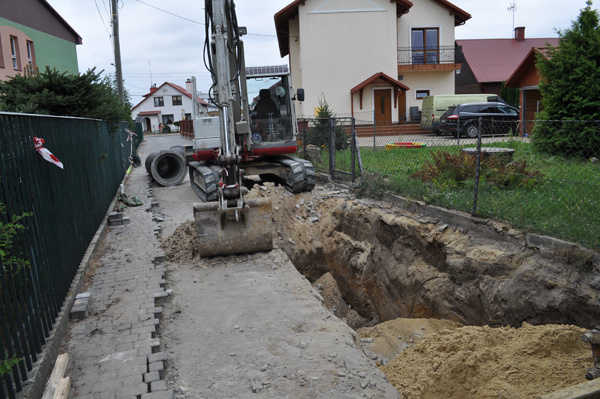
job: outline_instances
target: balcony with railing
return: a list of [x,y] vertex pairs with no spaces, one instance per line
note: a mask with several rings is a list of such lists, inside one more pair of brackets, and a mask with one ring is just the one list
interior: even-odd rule
[[398,48],[398,71],[427,71],[456,70],[461,68],[462,56],[462,48],[459,46],[436,46],[438,47],[418,48],[412,47]]

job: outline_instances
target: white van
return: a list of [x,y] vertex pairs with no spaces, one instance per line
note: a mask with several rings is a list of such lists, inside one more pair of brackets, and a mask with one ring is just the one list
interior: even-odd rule
[[451,106],[465,103],[478,102],[500,102],[505,103],[503,99],[500,96],[492,94],[457,94],[455,95],[441,95],[425,96],[422,102],[421,123],[421,128],[426,129],[431,129],[436,134],[440,134],[439,125],[440,118],[445,111]]

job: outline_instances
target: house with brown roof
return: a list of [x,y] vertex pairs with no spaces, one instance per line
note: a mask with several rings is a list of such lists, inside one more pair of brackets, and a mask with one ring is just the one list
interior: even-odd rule
[[313,0],[295,0],[274,15],[281,57],[288,55],[293,87],[305,89],[305,101],[297,106],[297,115],[312,116],[323,98],[337,116],[353,116],[360,120],[376,120],[380,125],[404,121],[410,107],[421,107],[422,100],[426,95],[454,93],[454,73],[460,66],[455,46],[455,27],[465,23],[472,16],[446,0]]
[[[150,92],[144,96],[143,100],[132,108],[132,118],[138,122],[142,123],[145,132],[158,132],[163,125],[171,125],[179,121],[192,119],[193,110],[192,89],[192,83],[189,79],[186,83],[186,88],[169,82],[165,82],[159,86],[154,85],[150,88]],[[200,98],[197,98],[197,104],[196,115],[207,114],[208,110],[208,103]]]
[[537,57],[548,57],[548,53],[547,48],[534,47],[530,51],[511,75],[506,82],[506,87],[519,88],[519,104],[521,111],[520,116],[524,134],[532,131],[536,114],[542,110],[542,96],[539,90],[540,75],[536,63]]
[[17,75],[23,75],[26,70],[34,71],[37,67],[43,71],[46,67],[55,68],[60,72],[67,72],[73,74],[79,74],[77,58],[76,45],[82,44],[82,39],[64,19],[44,0],[19,0],[9,2],[4,0],[0,10],[0,80],[4,80]]
[[547,45],[558,46],[559,38],[525,38],[525,27],[516,27],[515,32],[515,37],[511,39],[479,39],[457,40],[456,44],[462,48],[463,60],[461,67],[456,73],[456,94],[474,94],[482,93],[499,95],[502,83],[508,80],[534,48],[546,47]]

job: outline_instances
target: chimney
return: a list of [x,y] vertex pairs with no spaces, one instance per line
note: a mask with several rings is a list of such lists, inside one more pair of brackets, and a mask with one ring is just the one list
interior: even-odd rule
[[515,37],[514,37],[517,41],[521,41],[525,40],[525,27],[517,27],[514,29],[514,33]]
[[150,88],[150,94],[153,94],[157,89],[157,88],[156,84],[153,84]]
[[186,82],[186,91],[191,94],[192,94],[192,84],[191,79],[188,78]]

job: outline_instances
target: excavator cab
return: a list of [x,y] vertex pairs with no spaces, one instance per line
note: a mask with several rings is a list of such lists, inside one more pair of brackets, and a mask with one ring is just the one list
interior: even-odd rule
[[250,118],[252,145],[258,147],[264,147],[270,144],[279,145],[283,143],[294,141],[293,114],[290,92],[289,76],[287,72],[287,65],[270,67],[252,68],[246,68],[246,80]]

